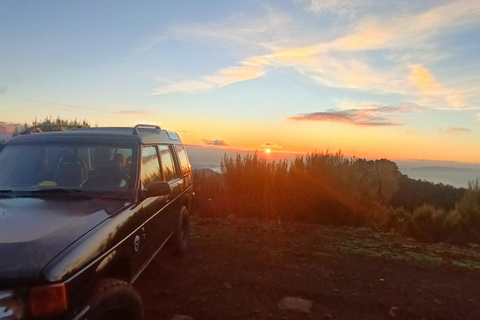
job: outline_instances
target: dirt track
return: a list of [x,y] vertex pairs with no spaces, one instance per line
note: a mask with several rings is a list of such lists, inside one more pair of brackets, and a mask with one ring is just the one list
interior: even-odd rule
[[[367,229],[336,228],[299,223],[289,224],[266,224],[251,220],[230,219],[195,219],[192,228],[191,247],[183,259],[174,259],[165,254],[158,256],[136,282],[145,304],[146,320],[172,319],[176,315],[185,315],[197,320],[264,319],[480,319],[480,248],[474,246],[464,249],[441,244],[427,245],[403,238],[395,234],[375,233]],[[309,313],[279,309],[278,302],[285,297],[300,297],[313,303]]]

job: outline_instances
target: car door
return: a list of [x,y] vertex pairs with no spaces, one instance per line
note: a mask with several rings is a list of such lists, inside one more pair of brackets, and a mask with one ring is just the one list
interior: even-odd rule
[[172,234],[178,221],[178,216],[181,207],[181,203],[178,198],[184,188],[183,181],[180,170],[176,164],[176,158],[174,154],[172,145],[159,145],[158,148],[160,156],[162,173],[165,181],[169,183],[172,190],[171,194],[168,198],[168,206],[166,209],[166,216],[168,220],[166,222],[167,233]]
[[[135,269],[141,271],[156,253],[161,244],[165,242],[169,235],[167,225],[163,222],[167,220],[165,208],[168,201],[167,196],[154,196],[150,197],[144,197],[141,202],[141,206],[143,211],[143,219],[145,223],[140,233],[138,258],[135,263]],[[143,145],[141,151],[141,166],[140,170],[141,184],[142,191],[148,188],[151,183],[155,181],[163,181],[163,176],[160,167],[159,156],[156,145]]]
[[183,178],[184,186],[185,189],[192,185],[193,181],[193,179],[191,167],[187,154],[185,147],[182,145],[176,145],[175,147],[177,154],[178,161],[179,167],[182,173]]

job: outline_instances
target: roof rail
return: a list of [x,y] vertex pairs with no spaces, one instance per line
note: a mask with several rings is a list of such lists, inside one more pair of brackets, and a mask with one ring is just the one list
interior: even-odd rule
[[[63,128],[72,129],[83,128],[83,126],[79,125],[71,125],[53,124],[40,124],[42,125],[38,125],[30,127],[23,131],[21,134],[31,134],[33,130],[39,130],[40,133],[43,132],[41,128]],[[63,131],[61,130],[50,130],[53,131]]]
[[135,135],[139,135],[139,133],[138,129],[141,128],[147,128],[154,129],[155,132],[159,134],[160,134],[161,128],[161,127],[157,125],[143,124],[137,124],[134,128],[132,134]]

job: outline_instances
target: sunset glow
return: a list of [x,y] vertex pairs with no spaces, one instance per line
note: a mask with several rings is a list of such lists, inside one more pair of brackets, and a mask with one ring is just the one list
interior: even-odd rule
[[474,0],[416,1],[292,0],[278,1],[270,0],[235,2],[209,0],[173,2],[168,5],[158,2],[120,4],[114,1],[99,4],[80,2],[70,3],[57,0],[46,3],[5,1],[0,4],[1,42],[9,45],[0,49],[0,135],[11,132],[13,125],[48,116],[84,119],[100,126],[131,126],[137,123],[153,123],[178,132],[186,144],[274,153],[294,153],[303,154],[317,150],[341,150],[345,155],[363,158],[413,159],[443,160],[480,163],[480,89],[478,42],[480,27],[480,2]]

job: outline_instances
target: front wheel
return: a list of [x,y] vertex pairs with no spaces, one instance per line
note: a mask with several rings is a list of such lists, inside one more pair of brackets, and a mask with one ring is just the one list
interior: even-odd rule
[[131,284],[117,279],[101,279],[97,285],[93,294],[90,304],[90,312],[91,316],[87,318],[94,320],[143,320],[143,307],[141,298],[139,294]]
[[188,243],[190,232],[190,225],[188,209],[184,206],[182,206],[179,215],[176,225],[174,233],[172,236],[172,245],[173,253],[179,256],[183,255],[186,251],[188,247]]

